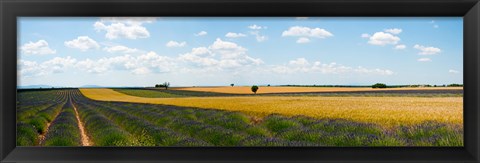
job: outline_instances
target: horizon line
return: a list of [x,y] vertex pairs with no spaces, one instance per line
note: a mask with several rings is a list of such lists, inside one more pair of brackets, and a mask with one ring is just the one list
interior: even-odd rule
[[[233,87],[245,87],[256,85],[259,86],[279,86],[290,87],[288,86],[295,87],[309,86],[312,87],[369,87],[375,84],[364,85],[358,84],[359,85],[353,84],[325,84],[321,85],[313,84],[282,84],[278,85],[264,84],[254,84],[252,85],[234,85]],[[88,85],[82,86],[53,86],[45,85],[45,87],[40,87],[36,85],[27,85],[25,86],[18,86],[16,87],[21,89],[26,87],[39,88],[155,88],[155,85],[149,86],[102,86],[98,85],[86,86]],[[432,86],[430,87],[438,86],[461,85],[465,85],[462,83],[451,83],[449,84],[389,84],[385,84],[388,86],[395,86],[399,87],[404,86]],[[231,87],[233,86],[229,85],[178,85],[174,86],[168,86],[171,87]],[[42,84],[37,84],[40,85],[44,85]],[[164,87],[159,87],[162,88]]]

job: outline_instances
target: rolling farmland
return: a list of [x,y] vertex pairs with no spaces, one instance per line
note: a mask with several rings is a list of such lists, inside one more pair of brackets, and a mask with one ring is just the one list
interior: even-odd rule
[[54,90],[22,91],[18,94],[17,109],[17,146],[24,146],[463,146],[463,108],[462,97],[449,96],[445,97],[340,97],[291,95],[285,96],[262,95],[258,96],[244,95],[235,96],[230,94],[224,96],[220,93],[208,93],[176,90],[156,94],[155,90],[137,91],[102,89],[56,89]]
[[[363,92],[388,91],[395,90],[397,91],[402,90],[404,91],[413,90],[460,90],[463,88],[455,87],[434,87],[412,88],[388,88],[379,90],[379,89],[368,88],[362,87],[358,88],[352,87],[354,88],[334,87],[289,87],[274,86],[270,87],[264,87],[258,90],[257,94],[261,94],[284,93],[295,93],[328,92]],[[225,87],[187,87],[171,88],[174,90],[190,91],[205,92],[224,93],[231,94],[252,94],[250,87],[243,86],[233,87],[223,86]]]
[[128,95],[109,89],[81,89],[81,91],[86,97],[101,101],[109,101],[160,104],[188,107],[209,108],[222,110],[243,112],[253,116],[264,117],[273,114],[280,114],[290,116],[308,116],[316,118],[339,118],[362,122],[373,123],[379,124],[385,126],[393,126],[403,124],[416,124],[425,121],[434,121],[457,124],[462,124],[463,112],[463,98],[461,97],[369,97],[325,97],[319,96],[315,97],[293,96],[263,96],[259,97],[253,96],[210,97],[161,98],[148,98]]

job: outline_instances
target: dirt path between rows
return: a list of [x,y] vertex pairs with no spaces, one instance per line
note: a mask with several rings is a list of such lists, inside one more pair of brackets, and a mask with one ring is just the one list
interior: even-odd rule
[[[47,132],[48,134],[49,129],[52,124],[52,123],[58,116],[61,112],[60,110],[55,116],[55,118],[50,122],[48,122],[46,126],[47,126],[46,129],[43,134],[38,135],[38,145],[41,146],[45,140],[46,136]],[[62,106],[62,110],[63,110],[63,106],[67,104],[66,103]]]
[[45,140],[46,136],[46,135],[48,132],[48,130],[51,124],[51,122],[49,123],[47,123],[46,127],[47,125],[46,129],[43,134],[38,135],[38,141],[39,139],[38,144],[40,146],[41,146]]
[[75,112],[76,120],[77,118],[78,123],[77,123],[80,130],[81,136],[81,140],[82,146],[91,146],[92,144],[89,139],[89,138],[86,133],[84,126],[81,120],[80,119],[79,114],[77,109],[73,104],[70,98],[70,101]]

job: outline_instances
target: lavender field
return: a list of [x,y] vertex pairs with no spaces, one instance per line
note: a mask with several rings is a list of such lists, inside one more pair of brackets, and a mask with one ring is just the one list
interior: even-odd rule
[[24,146],[463,146],[463,127],[449,124],[434,122],[426,122],[414,125],[399,126],[388,128],[371,123],[363,123],[339,119],[318,119],[305,116],[285,116],[278,114],[271,114],[261,119],[255,118],[240,112],[175,106],[169,105],[130,103],[120,102],[102,102],[89,99],[82,95],[78,89],[58,89],[54,90],[21,91],[19,97],[17,112],[17,146]]

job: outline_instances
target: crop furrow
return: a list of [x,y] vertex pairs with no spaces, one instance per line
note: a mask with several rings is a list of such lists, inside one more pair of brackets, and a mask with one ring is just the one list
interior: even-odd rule
[[98,112],[92,107],[81,102],[78,102],[75,97],[73,103],[78,110],[81,119],[84,123],[86,130],[89,136],[92,140],[93,145],[98,146],[132,146],[136,145],[134,139],[132,135],[115,124],[106,117]]
[[[17,124],[17,145],[26,146],[33,146],[38,145],[42,142],[45,135],[49,127],[51,122],[60,112],[65,102],[56,101],[57,103],[47,108],[42,110],[36,111],[36,113],[28,117],[21,119]],[[53,94],[53,92],[45,92],[45,97],[58,96],[57,94]],[[64,99],[64,97],[60,97],[57,99]],[[65,95],[60,95],[63,96]]]
[[205,144],[205,142],[193,139],[193,138],[177,133],[170,129],[157,126],[141,118],[134,116],[122,111],[117,110],[114,108],[107,107],[100,105],[96,102],[89,100],[82,100],[80,99],[79,103],[83,103],[90,106],[98,111],[110,120],[119,126],[123,129],[129,132],[136,137],[138,144],[145,146],[175,146],[179,144],[196,145],[200,145]]
[[47,146],[78,146],[82,145],[81,142],[81,135],[80,131],[78,127],[78,122],[75,116],[75,113],[71,101],[68,100],[66,104],[63,106],[62,111],[55,119],[50,126],[46,135],[45,136],[45,140],[40,145]]

